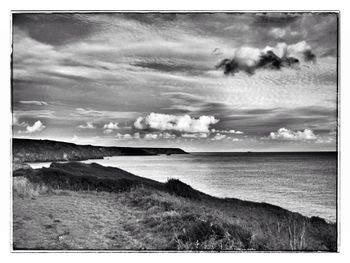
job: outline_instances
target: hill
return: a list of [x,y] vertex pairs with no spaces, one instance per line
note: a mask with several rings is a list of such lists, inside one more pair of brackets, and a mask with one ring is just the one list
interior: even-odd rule
[[86,145],[79,145],[72,143],[63,142],[48,140],[42,140],[26,139],[14,138],[12,142],[13,163],[36,162],[70,161],[86,160],[89,159],[102,159],[108,156],[131,155],[146,155],[169,154],[186,154],[186,152],[178,148],[148,148],[126,147],[109,147]]
[[337,251],[337,226],[318,217],[307,217],[270,204],[245,201],[231,198],[222,199],[207,195],[176,179],[171,179],[163,183],[140,177],[117,168],[102,166],[98,164],[85,164],[76,162],[62,164],[54,163],[48,168],[34,169],[21,169],[14,171],[14,249],[104,249],[191,250],[273,250]]

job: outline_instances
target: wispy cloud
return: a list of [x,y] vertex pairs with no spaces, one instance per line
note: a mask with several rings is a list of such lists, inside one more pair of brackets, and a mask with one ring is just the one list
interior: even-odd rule
[[82,124],[78,126],[78,128],[83,129],[95,129],[96,128],[92,122],[86,122],[86,124]]
[[135,117],[140,113],[138,112],[118,111],[97,110],[92,109],[76,108],[76,110],[70,114],[71,117],[82,118],[91,118],[103,120],[108,119],[126,119]]
[[55,111],[51,110],[14,110],[13,114],[14,113],[18,118],[26,117],[39,118],[53,118],[51,119],[58,117],[55,115]]
[[197,139],[206,138],[208,137],[208,133],[184,133],[180,135],[182,136],[180,137],[187,138],[193,138]]
[[216,132],[222,133],[233,134],[244,134],[244,132],[236,130],[230,129],[232,130],[220,130],[213,129],[210,131],[215,133]]
[[48,103],[44,101],[19,101],[19,103],[24,104],[29,104],[33,105],[44,106],[48,105]]

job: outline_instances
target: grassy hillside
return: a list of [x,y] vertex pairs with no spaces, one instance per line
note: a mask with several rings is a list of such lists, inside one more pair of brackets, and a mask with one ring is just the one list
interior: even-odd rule
[[102,159],[102,157],[124,155],[146,155],[169,154],[186,154],[186,152],[178,148],[143,148],[121,147],[107,147],[87,145],[79,145],[71,143],[47,140],[41,140],[25,139],[13,138],[13,159],[15,163],[34,162],[64,161],[71,160]]
[[317,217],[309,218],[269,204],[244,201],[236,199],[220,199],[204,194],[177,180],[172,179],[165,183],[161,183],[134,175],[120,169],[93,164],[83,164],[75,162],[64,164],[52,164],[50,168],[33,169],[21,169],[14,172],[14,249],[124,249],[175,250],[307,250],[336,251],[337,247],[336,225]]

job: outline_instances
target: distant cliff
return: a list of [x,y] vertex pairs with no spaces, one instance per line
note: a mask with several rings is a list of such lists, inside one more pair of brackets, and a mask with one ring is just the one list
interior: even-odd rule
[[135,155],[146,155],[169,154],[188,154],[180,148],[143,148],[121,147],[109,147],[86,145],[79,145],[71,143],[48,140],[43,140],[25,139],[13,138],[13,162],[17,163],[30,162],[41,162],[73,160],[78,161],[78,160],[95,159],[101,159],[108,156]]

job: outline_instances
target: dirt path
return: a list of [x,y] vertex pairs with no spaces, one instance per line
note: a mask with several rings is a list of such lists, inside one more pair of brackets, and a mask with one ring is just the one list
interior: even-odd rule
[[123,200],[119,198],[117,194],[99,193],[87,193],[63,192],[59,194],[39,196],[34,199],[23,199],[15,196],[13,203],[13,240],[14,248],[39,249],[89,249],[96,250],[141,249],[146,246],[138,239],[133,237],[134,231],[127,230],[128,223],[132,221],[132,230],[136,228],[143,229],[136,224],[139,220],[139,213],[123,204]]

